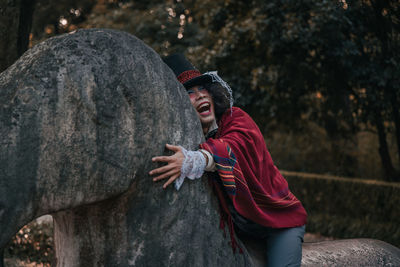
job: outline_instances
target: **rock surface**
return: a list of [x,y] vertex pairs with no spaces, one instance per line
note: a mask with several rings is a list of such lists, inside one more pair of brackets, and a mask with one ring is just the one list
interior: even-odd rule
[[41,215],[51,213],[55,220],[55,241],[58,266],[211,266],[216,264],[222,266],[246,266],[250,264],[246,254],[234,254],[220,228],[217,202],[208,187],[207,180],[185,183],[179,193],[172,187],[162,191],[161,184],[154,185],[147,172],[157,166],[151,163],[151,157],[165,153],[165,143],[179,144],[191,150],[204,140],[200,124],[184,89],[177,81],[171,70],[165,65],[157,54],[138,39],[126,33],[110,30],[91,29],[59,36],[48,40],[27,51],[17,62],[0,75],[0,229],[0,249],[26,223]]
[[[400,249],[380,240],[368,239],[344,239],[342,240],[337,240],[314,242],[307,242],[303,243],[302,266],[307,267],[334,266],[394,266],[400,266]],[[242,238],[242,240],[246,245],[247,250],[252,259],[253,265],[255,267],[261,267],[265,266],[266,259],[265,257],[266,245],[261,242]]]
[[400,266],[400,249],[397,248],[385,242],[372,239],[350,239],[346,240],[324,241],[323,242],[305,243],[303,246],[302,266],[313,266],[317,267],[322,266],[395,266]]

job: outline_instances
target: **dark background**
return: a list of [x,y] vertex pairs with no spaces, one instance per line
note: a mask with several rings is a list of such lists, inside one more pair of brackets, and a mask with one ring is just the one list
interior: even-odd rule
[[216,70],[233,87],[236,105],[242,107],[254,117],[265,135],[268,147],[278,167],[287,170],[391,181],[400,181],[400,116],[398,108],[400,101],[400,1],[372,0],[339,0],[305,1],[283,0],[265,1],[261,0],[243,1],[224,0],[186,1],[182,0],[168,1],[89,0],[33,1],[22,0],[6,1],[2,0],[0,28],[1,32],[0,71],[11,64],[29,47],[52,36],[84,28],[114,28],[134,34],[163,56],[176,52],[183,52],[201,71]]

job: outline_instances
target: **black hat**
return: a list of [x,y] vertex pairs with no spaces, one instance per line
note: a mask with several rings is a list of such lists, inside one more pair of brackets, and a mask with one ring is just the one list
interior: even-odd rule
[[163,61],[172,69],[176,76],[179,82],[183,84],[186,89],[188,89],[194,86],[212,82],[212,77],[207,74],[203,74],[198,70],[187,60],[183,54],[177,53],[178,54],[173,54],[167,57],[163,58]]

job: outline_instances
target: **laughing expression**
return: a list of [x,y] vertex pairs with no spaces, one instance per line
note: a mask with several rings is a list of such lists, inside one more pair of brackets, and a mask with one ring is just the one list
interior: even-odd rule
[[194,86],[187,90],[188,94],[189,94],[190,100],[198,115],[202,125],[203,133],[207,133],[209,128],[212,124],[215,119],[214,104],[211,96],[207,90],[202,86]]

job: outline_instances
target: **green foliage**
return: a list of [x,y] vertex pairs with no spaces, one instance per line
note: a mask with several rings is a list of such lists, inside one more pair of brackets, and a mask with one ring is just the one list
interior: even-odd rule
[[33,20],[32,34],[37,39],[44,39],[54,35],[67,32],[76,29],[76,24],[83,22],[91,11],[95,3],[93,0],[61,0],[57,1],[45,0],[37,0],[34,13]]
[[[379,155],[370,151],[365,151],[364,145],[370,146],[370,139],[365,140],[363,144],[359,138],[355,138],[356,142],[343,138],[332,140],[325,129],[312,122],[303,125],[309,130],[307,134],[298,130],[281,128],[273,131],[265,131],[265,137],[267,146],[276,166],[282,170],[289,170],[298,172],[319,173],[350,177],[361,177],[365,179],[375,179],[381,177],[382,173],[380,172],[379,164],[370,164],[379,161]],[[374,159],[371,160],[365,159],[361,160],[366,153]]]
[[[303,124],[311,121],[324,128],[333,141],[342,138],[352,139],[357,131],[364,130],[376,131],[379,136],[380,154],[388,179],[399,178],[394,169],[386,140],[388,131],[396,135],[400,156],[400,114],[397,108],[400,104],[400,2],[392,0],[328,0],[314,1],[276,0],[272,1],[254,0],[247,1],[219,0],[194,1],[190,0],[145,1],[141,0],[71,1],[66,0],[46,6],[47,0],[40,0],[36,17],[44,21],[33,25],[57,24],[61,15],[79,27],[90,27],[113,28],[129,32],[143,40],[163,56],[175,52],[184,52],[201,71],[218,70],[220,74],[233,87],[236,105],[243,107],[260,123],[269,128],[285,125],[288,130],[307,131]],[[52,5],[57,5],[55,15],[47,16]],[[73,19],[74,13],[70,11],[80,10],[82,15]],[[70,27],[60,29],[68,31]]]
[[314,232],[318,232],[324,235],[340,238],[373,238],[382,240],[390,243],[396,246],[400,246],[400,232],[398,226],[400,223],[400,185],[374,181],[370,180],[368,181],[357,179],[331,177],[287,172],[283,172],[290,185],[291,190],[302,202],[309,215],[307,226],[307,231]]
[[[202,49],[192,57],[199,59],[221,71],[224,77],[234,85],[238,103],[254,114],[264,117],[267,123],[283,121],[292,129],[304,123],[305,119],[315,122],[324,128],[333,140],[341,137],[352,138],[361,126],[378,131],[380,146],[380,153],[386,175],[389,180],[400,180],[400,175],[393,169],[386,140],[387,131],[394,123],[400,152],[400,116],[397,108],[400,104],[400,19],[400,1],[339,1],[325,0],[316,2],[312,1],[275,0],[271,2],[254,0],[245,3],[234,1],[213,2],[206,4],[202,2],[202,9],[196,9],[199,25],[208,25],[206,38],[202,41]],[[383,122],[388,122],[389,128]]]
[[[194,47],[200,44],[201,37],[198,33],[198,26],[193,22],[193,18],[190,10],[180,1],[167,0],[169,1],[119,1],[118,5],[110,7],[105,7],[101,8],[98,4],[94,9],[88,20],[81,24],[80,27],[86,27],[113,28],[129,32],[135,35],[153,48],[161,55],[167,55],[173,52],[183,52],[189,47]],[[103,11],[107,8],[107,12]]]
[[[344,7],[337,1],[298,1],[280,0],[269,2],[253,0],[245,3],[237,1],[214,2],[207,4],[201,3],[202,9],[197,12],[200,25],[208,26],[208,30],[201,54],[196,54],[195,57],[220,70],[235,86],[239,93],[239,102],[244,105],[250,105],[266,116],[278,115],[279,119],[287,121],[291,124],[300,119],[302,114],[311,114],[312,118],[333,134],[340,132],[345,133],[354,130],[358,118],[352,115],[361,108],[370,109],[353,102],[349,98],[359,98],[359,90],[367,85],[372,89],[371,98],[375,97],[376,85],[387,83],[387,77],[382,72],[394,74],[394,69],[386,70],[381,67],[378,61],[370,61],[374,57],[386,57],[387,62],[398,68],[399,64],[392,56],[398,49],[399,44],[393,43],[391,47],[391,55],[378,55],[375,51],[380,51],[385,34],[393,34],[393,41],[398,39],[399,32],[392,32],[396,27],[389,28],[382,34],[370,27],[373,22],[382,18],[375,16],[376,9],[361,1],[353,1]],[[388,1],[395,8],[399,8],[398,2]],[[395,14],[391,23],[398,25]],[[372,36],[373,41],[365,41],[367,36]],[[368,48],[376,54],[365,53]]]
[[29,224],[23,227],[10,241],[7,247],[4,252],[4,258],[17,258],[20,260],[28,262],[33,262],[46,264],[50,264],[53,259],[53,229],[51,224],[45,223],[39,223],[34,221]]

